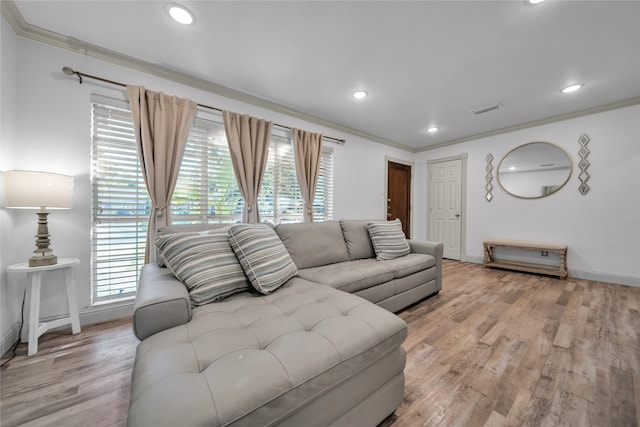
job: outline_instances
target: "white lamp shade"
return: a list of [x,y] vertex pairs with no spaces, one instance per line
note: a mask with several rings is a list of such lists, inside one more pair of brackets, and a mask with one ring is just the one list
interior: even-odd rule
[[55,209],[68,209],[72,207],[72,199],[73,177],[54,173],[31,171],[13,170],[5,172],[5,187],[6,207],[11,208],[40,209],[40,208]]

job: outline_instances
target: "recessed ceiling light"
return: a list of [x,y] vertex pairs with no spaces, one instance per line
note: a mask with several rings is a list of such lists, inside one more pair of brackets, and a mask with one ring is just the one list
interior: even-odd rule
[[573,84],[569,86],[568,86],[561,90],[562,93],[571,93],[576,91],[580,89],[585,85],[581,83],[576,83],[578,84]]
[[168,11],[171,17],[177,22],[181,24],[188,25],[192,24],[194,21],[194,16],[189,10],[182,6],[177,4],[173,4],[168,6]]
[[427,132],[434,133],[438,131],[440,129],[436,126],[431,126],[427,128]]
[[525,3],[529,5],[534,5],[542,3],[545,0],[525,0]]
[[353,93],[353,98],[358,99],[362,99],[366,97],[367,97],[368,93],[366,91],[360,90]]

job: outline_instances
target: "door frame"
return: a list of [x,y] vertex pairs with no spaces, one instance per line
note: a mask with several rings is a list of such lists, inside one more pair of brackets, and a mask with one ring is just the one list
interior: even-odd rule
[[402,164],[410,167],[411,169],[410,191],[409,222],[409,229],[412,233],[414,230],[413,223],[414,221],[413,204],[414,196],[414,162],[391,157],[389,156],[385,156],[384,181],[384,186],[383,211],[382,218],[387,219],[387,211],[388,189],[388,170],[390,162],[395,163]]
[[454,160],[461,160],[461,175],[460,208],[461,212],[460,237],[460,261],[464,262],[467,260],[466,249],[467,200],[467,165],[468,153],[462,153],[462,154],[431,160],[427,160],[427,177],[428,181],[427,190],[427,240],[431,240],[432,232],[430,225],[431,217],[431,209],[430,204],[432,191],[431,190],[432,183],[431,178],[433,169],[433,165]]

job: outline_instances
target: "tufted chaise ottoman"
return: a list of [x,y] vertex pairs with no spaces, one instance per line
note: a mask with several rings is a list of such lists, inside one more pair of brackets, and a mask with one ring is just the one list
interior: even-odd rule
[[190,322],[155,334],[147,338],[139,345],[132,377],[131,401],[128,421],[130,426],[208,426],[241,425],[253,426],[274,425],[307,426],[316,425],[375,426],[396,409],[403,399],[405,354],[401,346],[407,334],[406,324],[399,317],[357,296],[294,277],[272,295],[262,296],[246,293],[238,294],[223,301],[194,308]]

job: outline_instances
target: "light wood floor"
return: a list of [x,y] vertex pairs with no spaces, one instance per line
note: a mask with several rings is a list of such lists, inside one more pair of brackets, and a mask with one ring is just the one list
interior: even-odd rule
[[[487,270],[476,264],[444,261],[444,288],[439,294],[400,313],[409,325],[409,335],[403,346],[407,351],[405,399],[402,404],[382,426],[595,426],[639,426],[640,417],[640,289],[569,278],[564,280],[498,270]],[[126,319],[83,328],[82,334],[73,336],[68,331],[50,332],[41,337],[37,356],[26,357],[26,343],[17,347],[17,356],[3,367],[1,373],[0,426],[125,426],[129,394],[129,380],[137,341],[132,335],[130,322]]]

